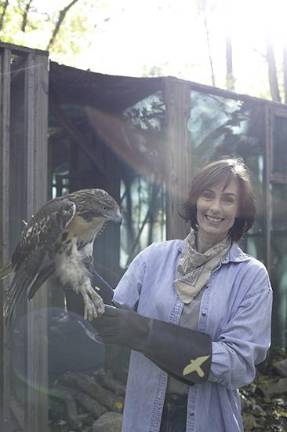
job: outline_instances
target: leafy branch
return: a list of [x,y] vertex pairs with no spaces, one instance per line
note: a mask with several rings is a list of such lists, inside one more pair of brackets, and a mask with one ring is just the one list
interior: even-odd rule
[[25,32],[28,20],[28,14],[31,7],[32,0],[28,0],[28,2],[26,4],[22,19],[21,31]]
[[2,7],[2,10],[0,18],[0,32],[3,28],[4,20],[7,9],[9,5],[9,0],[5,0],[5,2]]
[[53,44],[63,22],[68,12],[74,4],[75,4],[80,0],[72,0],[68,5],[59,12],[58,20],[57,21],[53,32],[49,42],[47,46],[47,50],[49,50]]

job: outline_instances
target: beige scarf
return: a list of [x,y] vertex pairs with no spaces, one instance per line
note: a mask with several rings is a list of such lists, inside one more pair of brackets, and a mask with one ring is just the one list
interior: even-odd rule
[[192,301],[207,283],[213,270],[219,266],[230,248],[231,242],[229,236],[209,249],[204,253],[200,253],[196,250],[195,235],[194,231],[192,229],[186,238],[183,250],[178,262],[176,273],[176,289],[179,297],[183,303],[188,304]]

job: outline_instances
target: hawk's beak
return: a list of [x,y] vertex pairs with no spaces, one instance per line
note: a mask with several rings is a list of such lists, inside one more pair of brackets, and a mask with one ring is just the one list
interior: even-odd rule
[[121,224],[122,220],[122,216],[120,212],[120,211],[119,209],[115,215],[112,220],[113,220],[114,224],[115,223]]

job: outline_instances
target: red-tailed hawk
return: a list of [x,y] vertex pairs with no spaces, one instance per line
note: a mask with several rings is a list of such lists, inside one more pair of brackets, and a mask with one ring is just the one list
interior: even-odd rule
[[92,320],[104,312],[104,305],[102,299],[91,285],[87,269],[83,261],[93,255],[93,243],[96,237],[107,221],[120,222],[121,216],[119,207],[115,200],[105,191],[100,189],[84,189],[49,201],[33,216],[22,231],[20,240],[12,256],[10,269],[13,273],[12,280],[7,294],[7,298],[4,310],[5,318],[8,323],[14,319],[17,304],[33,297],[36,292],[52,274],[58,278],[62,286],[69,286],[77,293],[82,295],[84,303],[84,318]]

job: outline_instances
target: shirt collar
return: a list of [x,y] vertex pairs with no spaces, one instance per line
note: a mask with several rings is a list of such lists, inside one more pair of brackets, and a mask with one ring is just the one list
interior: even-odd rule
[[249,259],[249,256],[241,250],[241,249],[237,243],[233,243],[231,247],[225,257],[222,262],[222,264],[225,264],[231,262],[241,262],[245,261]]

